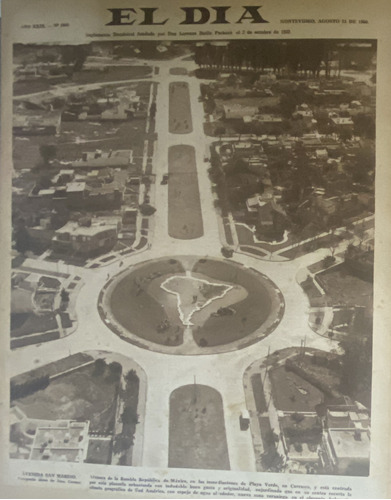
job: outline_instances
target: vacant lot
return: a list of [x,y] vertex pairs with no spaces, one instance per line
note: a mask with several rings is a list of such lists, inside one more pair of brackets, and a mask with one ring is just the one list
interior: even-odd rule
[[169,132],[177,134],[187,134],[193,131],[192,119],[190,101],[189,85],[185,82],[174,82],[169,85]]
[[114,424],[119,384],[119,377],[113,377],[108,366],[101,375],[96,375],[94,364],[92,364],[60,377],[51,381],[48,387],[23,398],[17,399],[13,402],[30,418],[55,420],[57,419],[90,420],[90,431],[106,434],[112,432]]
[[201,237],[203,234],[203,224],[198,181],[194,147],[182,145],[169,147],[168,158],[169,181],[168,184],[168,230],[171,237],[179,239],[192,239]]
[[372,283],[367,282],[350,274],[344,264],[339,265],[341,266],[335,266],[330,270],[317,274],[316,278],[326,293],[330,304],[343,304],[347,306],[354,305],[368,306],[372,304],[373,296],[373,287]]
[[34,313],[11,314],[11,338],[20,337],[48,331],[57,329],[58,327],[57,321],[54,314],[50,312],[42,316],[35,315]]
[[287,371],[283,365],[269,372],[272,385],[273,399],[275,405],[277,409],[285,411],[295,411],[299,412],[314,411],[316,406],[322,402],[324,398],[323,393],[312,385],[291,371]]
[[208,346],[223,345],[242,338],[260,328],[273,310],[274,313],[279,306],[277,299],[271,300],[275,293],[273,284],[259,275],[227,262],[208,259],[204,261],[199,260],[192,270],[214,279],[223,281],[230,284],[237,284],[243,287],[248,293],[247,297],[243,300],[230,306],[235,312],[232,316],[212,316],[198,329],[193,333],[197,344],[204,343],[201,339],[205,339]]
[[[137,268],[114,285],[110,299],[110,308],[115,319],[130,332],[142,338],[161,345],[181,345],[183,327],[178,315],[174,325],[172,318],[168,318],[165,310],[162,306],[152,295],[149,290],[154,280],[158,278],[184,272],[182,265],[176,261],[163,260],[143,265]],[[166,322],[170,321],[168,328]]]
[[222,400],[221,395],[215,390],[209,387],[201,385],[188,385],[179,388],[172,392],[170,399],[169,434],[169,467],[226,470],[230,469]]

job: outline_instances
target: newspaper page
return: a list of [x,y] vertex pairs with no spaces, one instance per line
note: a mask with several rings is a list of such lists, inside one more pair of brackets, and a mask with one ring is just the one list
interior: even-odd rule
[[388,226],[390,175],[390,4],[385,1],[248,1],[243,6],[227,2],[73,0],[3,0],[1,213],[2,251],[2,436],[1,457],[2,491],[7,495],[212,498],[383,498],[388,496],[390,387]]

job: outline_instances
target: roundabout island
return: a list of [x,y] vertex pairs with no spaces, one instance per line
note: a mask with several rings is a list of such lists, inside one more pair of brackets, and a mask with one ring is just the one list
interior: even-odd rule
[[[15,328],[9,370],[12,375],[13,418],[26,427],[48,419],[52,423],[77,420],[92,432],[81,443],[80,462],[156,468],[178,468],[270,472],[311,472],[319,461],[327,420],[316,412],[327,407],[331,397],[346,402],[345,393],[358,397],[350,388],[340,389],[342,361],[358,370],[357,382],[364,381],[370,388],[370,359],[367,329],[373,285],[357,276],[351,276],[343,262],[345,250],[355,243],[360,256],[363,241],[346,228],[297,241],[286,232],[283,241],[259,240],[254,223],[266,231],[289,215],[278,208],[277,200],[306,196],[307,189],[292,189],[301,184],[301,170],[295,167],[305,156],[299,138],[275,140],[236,132],[221,112],[209,114],[209,94],[216,96],[222,90],[226,98],[215,101],[230,114],[239,107],[228,95],[221,75],[205,90],[205,81],[197,77],[198,63],[186,52],[171,59],[157,51],[157,61],[145,60],[150,72],[146,80],[117,84],[116,66],[108,65],[102,75],[114,74],[110,86],[90,95],[90,86],[69,88],[67,92],[80,92],[80,103],[87,98],[108,102],[141,102],[142,109],[115,129],[111,123],[85,122],[65,124],[58,145],[65,160],[85,164],[73,158],[76,147],[89,158],[96,147],[127,152],[127,168],[114,168],[113,180],[102,167],[102,187],[95,187],[95,173],[84,175],[100,193],[110,189],[123,194],[117,209],[77,207],[77,238],[61,232],[61,253],[24,259],[18,269],[13,270],[14,313],[22,323]],[[13,432],[11,459],[34,456],[34,436]],[[340,357],[338,340],[353,328],[360,356]],[[309,180],[319,180],[319,165],[313,166],[313,138],[307,143]],[[227,188],[232,195],[247,198],[243,206],[228,210],[223,203]],[[370,441],[364,430],[359,445],[353,434],[343,436],[343,444],[361,446],[367,454]],[[373,216],[352,223],[368,236],[372,236]],[[334,180],[334,169],[325,158],[326,148],[316,161],[327,166],[327,175]],[[301,205],[303,220],[309,218],[313,195]],[[45,316],[30,311],[32,299],[38,299]],[[28,385],[26,394],[26,382],[37,379],[43,385],[54,376],[47,387]],[[258,106],[242,105],[241,110],[253,109],[258,120]],[[28,138],[40,152],[41,139]],[[231,75],[239,93],[240,76]],[[336,201],[332,197],[322,207],[326,210]],[[81,247],[93,255],[76,255]],[[25,185],[30,207],[30,180]],[[367,351],[368,359],[361,363],[361,353]],[[253,189],[260,193],[247,199]],[[335,141],[329,145],[334,156]]]
[[177,256],[173,258],[164,258],[143,262],[113,277],[104,287],[100,294],[98,307],[101,318],[112,331],[126,341],[149,350],[170,354],[188,355],[221,353],[246,347],[264,338],[276,328],[284,313],[284,300],[281,292],[267,276],[255,270],[234,262],[215,258],[202,258],[195,256]]

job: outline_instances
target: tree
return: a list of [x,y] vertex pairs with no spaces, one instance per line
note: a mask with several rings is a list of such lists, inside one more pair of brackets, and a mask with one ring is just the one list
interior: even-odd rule
[[133,369],[131,369],[126,373],[125,378],[127,382],[138,382],[139,380],[139,376],[138,378],[136,371]]
[[291,413],[291,418],[294,422],[298,424],[304,420],[304,416],[301,414],[297,413],[293,413],[292,415]]
[[146,216],[150,216],[154,214],[156,212],[156,208],[147,203],[143,203],[139,208],[142,215]]
[[119,454],[123,452],[126,452],[132,446],[134,441],[134,437],[132,436],[128,436],[123,434],[120,434],[116,435],[113,441],[113,451],[115,454]]
[[95,360],[94,365],[94,370],[93,375],[95,376],[99,376],[103,375],[104,372],[106,367],[106,363],[104,359],[103,358],[99,358]]
[[226,131],[225,127],[221,126],[217,126],[219,127],[216,127],[214,132],[219,138],[221,143],[222,137],[226,132]]
[[112,374],[116,374],[117,375],[122,373],[122,365],[119,363],[115,361],[113,361],[108,365],[109,369]]
[[356,398],[360,392],[370,390],[372,375],[372,336],[370,333],[365,337],[359,337],[351,333],[340,345],[344,349],[344,353],[341,357],[341,391],[348,395]]
[[294,97],[291,93],[287,94],[284,94],[281,96],[280,107],[282,115],[286,118],[291,118],[292,114],[294,111],[296,107],[296,101]]
[[139,416],[134,408],[128,405],[126,406],[125,406],[122,414],[121,415],[121,420],[123,424],[133,424],[135,425],[139,423]]
[[23,218],[19,218],[17,222],[14,234],[15,246],[16,250],[23,255],[32,248],[31,243],[31,238],[27,228],[26,227],[25,222]]
[[325,269],[331,266],[335,261],[336,260],[334,256],[332,255],[327,255],[323,260],[323,266]]
[[150,107],[150,115],[152,119],[155,117],[156,113],[156,103],[154,102],[153,101]]
[[265,470],[271,472],[282,472],[284,469],[284,461],[283,456],[278,453],[275,448],[270,447],[269,450],[262,454],[261,457],[262,466]]
[[84,45],[67,45],[62,48],[62,61],[65,65],[74,66],[70,70],[71,74],[76,71],[81,71],[87,58],[88,52],[88,46]]
[[57,148],[56,145],[52,144],[42,144],[39,149],[40,154],[42,158],[43,162],[45,166],[48,166],[50,161],[51,160],[55,158],[57,152]]
[[232,257],[234,252],[233,251],[231,248],[226,247],[222,247],[221,250],[222,255],[227,258],[228,258]]
[[39,188],[40,189],[46,189],[50,188],[52,184],[50,175],[41,175],[37,181],[37,185]]

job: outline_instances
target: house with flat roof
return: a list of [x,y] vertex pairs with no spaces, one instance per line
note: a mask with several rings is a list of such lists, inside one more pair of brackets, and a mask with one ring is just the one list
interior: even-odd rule
[[358,403],[351,403],[351,404],[331,406],[327,408],[326,415],[323,422],[323,432],[322,441],[319,452],[320,459],[323,466],[327,472],[344,475],[362,475],[369,474],[370,446],[371,441],[370,422],[370,418],[368,410],[362,405]]
[[90,168],[97,169],[108,167],[113,168],[126,168],[133,162],[133,151],[129,149],[124,150],[116,150],[104,151],[98,150],[91,152],[84,152],[80,158],[70,163],[71,167],[77,169],[83,168],[90,169]]
[[59,133],[61,126],[61,113],[56,111],[52,112],[48,112],[39,114],[26,112],[20,113],[16,112],[13,116],[13,134],[18,136],[41,135],[54,135]]
[[258,113],[258,107],[253,105],[246,105],[238,103],[232,103],[223,105],[224,115],[225,119],[235,119],[242,120],[246,116],[253,116]]
[[69,421],[59,421],[57,425],[55,421],[51,426],[37,426],[33,443],[31,448],[30,457],[31,460],[62,461],[73,462],[82,462],[86,459],[89,440],[88,434],[89,422]]
[[118,217],[108,217],[104,218],[99,218],[90,220],[82,224],[76,221],[69,221],[61,228],[55,231],[55,234],[52,240],[52,247],[54,252],[82,255],[88,257],[111,250],[117,242],[118,234],[120,227],[120,221]]

